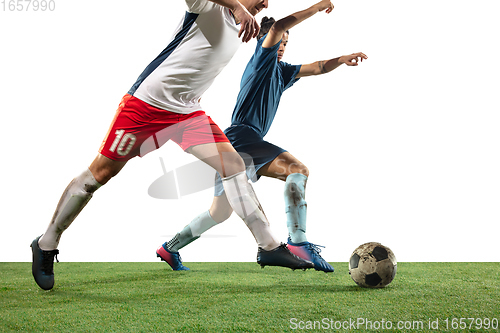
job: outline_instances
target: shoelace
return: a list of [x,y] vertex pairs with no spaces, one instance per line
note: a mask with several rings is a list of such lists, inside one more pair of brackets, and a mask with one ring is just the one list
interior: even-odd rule
[[48,251],[44,251],[42,250],[43,255],[41,269],[45,274],[52,275],[53,273],[53,267],[54,257],[58,263],[59,261],[57,257],[57,256],[59,254],[59,250]]
[[182,259],[179,253],[175,254],[174,253],[175,262],[176,266],[183,266],[182,261]]
[[318,244],[309,243],[308,245],[312,252],[314,257],[320,256],[319,254],[321,251],[320,247],[321,248],[325,248],[325,246],[317,245]]
[[177,256],[179,264],[180,263],[182,263],[182,259],[179,253]]

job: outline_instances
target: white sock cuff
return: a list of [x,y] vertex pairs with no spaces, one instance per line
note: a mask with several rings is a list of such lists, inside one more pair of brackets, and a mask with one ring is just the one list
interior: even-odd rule
[[304,182],[307,181],[308,177],[301,173],[293,173],[286,177],[286,182],[291,182],[291,181],[295,182],[304,181]]
[[92,193],[102,186],[102,184],[98,183],[89,168],[87,168],[77,177],[79,182],[84,186],[85,191]]
[[[240,178],[244,176],[246,178],[246,171],[242,171],[240,172],[235,174],[224,178],[221,178],[223,182],[224,181],[228,181],[234,178]],[[246,180],[248,179],[244,179]]]

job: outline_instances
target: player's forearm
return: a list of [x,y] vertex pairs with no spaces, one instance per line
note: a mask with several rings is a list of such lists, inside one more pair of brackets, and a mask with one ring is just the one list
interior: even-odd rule
[[319,61],[317,62],[319,71],[320,72],[316,74],[323,74],[328,73],[334,70],[344,63],[341,61],[341,57],[337,57],[332,59],[323,61]]
[[340,56],[329,60],[319,61],[305,65],[302,65],[300,70],[296,77],[298,78],[303,77],[317,75],[325,74],[330,72],[337,68],[343,63]]
[[311,17],[322,10],[319,4],[315,4],[307,9],[300,11],[286,17],[275,22],[272,28],[279,36],[286,31],[290,29],[296,25]]
[[318,66],[319,72],[315,74],[322,74],[327,73],[332,71],[338,67],[343,64],[351,65],[357,65],[357,57],[362,61],[363,59],[367,59],[367,56],[362,53],[355,53],[351,55],[346,55],[328,60],[315,62]]
[[319,61],[309,64],[300,66],[301,68],[296,76],[298,78],[307,76],[324,74],[332,71],[338,67],[343,64],[350,66],[358,66],[358,61],[362,62],[363,60],[368,58],[364,53],[358,52],[350,55],[346,55],[328,60],[323,61]]
[[318,61],[312,64],[312,71],[309,75],[316,75],[325,74],[330,72],[334,70],[342,64],[341,60],[339,59],[342,57],[338,57],[328,60]]

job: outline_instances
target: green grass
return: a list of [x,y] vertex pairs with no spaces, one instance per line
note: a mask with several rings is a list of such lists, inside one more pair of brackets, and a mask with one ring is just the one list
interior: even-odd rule
[[[465,330],[452,330],[452,318],[500,318],[500,268],[498,263],[398,263],[398,272],[394,281],[384,289],[365,289],[357,287],[348,274],[347,263],[335,263],[336,273],[330,274],[313,271],[296,271],[275,267],[260,268],[256,263],[186,263],[192,270],[188,272],[175,272],[168,269],[166,263],[55,263],[56,285],[52,291],[44,291],[38,288],[31,275],[31,263],[0,263],[0,331],[53,332],[288,332],[301,331],[334,332],[335,322],[355,322],[360,318],[380,323],[390,321],[395,332],[428,331],[429,321],[439,320],[439,331],[445,331],[445,321],[448,317],[448,331],[479,331],[473,325]],[[296,325],[314,325],[314,321],[321,322],[323,329],[300,329]],[[413,324],[412,329],[396,330],[398,321]],[[367,331],[368,324],[361,324],[358,331]]]

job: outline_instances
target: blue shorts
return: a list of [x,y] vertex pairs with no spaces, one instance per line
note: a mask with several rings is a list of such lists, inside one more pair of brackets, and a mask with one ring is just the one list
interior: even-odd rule
[[[252,180],[252,182],[256,182],[261,177],[257,173],[260,168],[271,162],[282,153],[287,151],[275,145],[263,140],[263,136],[250,126],[244,125],[233,125],[225,130],[224,132],[237,152],[241,155],[246,165],[246,170],[248,178]],[[215,181],[214,196],[221,196],[224,192],[220,175],[217,172]]]

